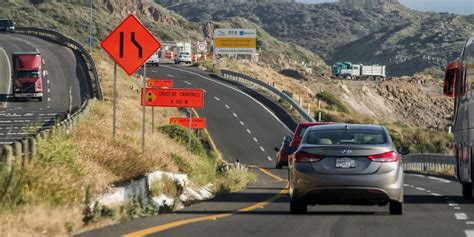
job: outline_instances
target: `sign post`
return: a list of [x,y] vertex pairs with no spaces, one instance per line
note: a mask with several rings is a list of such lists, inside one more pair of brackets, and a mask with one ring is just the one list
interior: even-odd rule
[[[154,88],[172,88],[173,86],[173,80],[162,80],[152,79],[148,79],[147,82],[147,87]],[[154,108],[153,106],[151,110],[152,112],[152,125],[151,123],[152,130],[152,134],[154,134],[155,122],[155,113]]]
[[116,136],[116,81],[117,67],[117,63],[114,63],[114,67],[113,82],[113,138],[117,137]]
[[[144,152],[145,146],[145,125],[146,107],[144,106],[142,106],[142,140],[141,144],[142,152]],[[143,77],[142,75],[143,83],[143,87],[145,90],[146,86],[146,63],[144,64],[143,73]],[[145,96],[144,94],[143,96]],[[143,97],[142,99],[144,99]]]
[[[137,19],[135,15],[130,14],[102,41],[100,45],[113,59],[115,63],[114,72],[113,115],[113,136],[116,137],[116,66],[117,64],[130,76],[134,74],[147,60],[152,55],[161,48],[161,42],[155,38],[141,22]],[[142,127],[142,151],[144,151],[144,124]],[[143,108],[143,124],[145,120],[145,108]],[[146,78],[146,64],[144,67],[144,78]],[[144,89],[146,86],[146,80],[143,78],[144,84]]]

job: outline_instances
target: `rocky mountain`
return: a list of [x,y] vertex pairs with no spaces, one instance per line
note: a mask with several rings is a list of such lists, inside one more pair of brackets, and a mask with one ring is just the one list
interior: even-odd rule
[[[315,73],[321,72],[325,66],[324,62],[319,56],[308,50],[294,44],[275,39],[254,23],[242,18],[227,18],[222,21],[204,22],[191,22],[174,12],[166,9],[151,0],[132,0],[128,1],[114,0],[95,0],[93,7],[93,41],[96,47],[101,40],[123,19],[130,13],[135,13],[145,26],[151,30],[158,39],[165,41],[208,41],[209,46],[212,41],[212,34],[215,27],[247,27],[256,28],[261,36],[258,41],[258,45],[261,50],[261,62],[278,69],[285,68],[307,69],[307,66],[301,66],[302,62],[311,65],[311,71]],[[36,26],[56,30],[66,34],[86,44],[88,36],[89,12],[89,1],[49,0],[7,0],[0,8],[0,18],[5,17],[11,18],[21,26]]]
[[341,0],[337,3],[307,4],[290,2],[278,3],[255,2],[247,1],[238,3],[234,2],[213,0],[184,3],[167,4],[167,0],[155,0],[164,6],[195,22],[221,21],[233,17],[242,17],[260,26],[271,35],[281,40],[292,42],[308,49],[322,56],[328,64],[338,61],[351,61],[355,63],[374,64],[372,63],[385,64],[390,75],[411,75],[417,72],[434,67],[440,70],[448,61],[457,57],[462,45],[473,30],[474,20],[474,15],[466,16],[444,13],[427,13],[411,10],[402,5],[396,0]]

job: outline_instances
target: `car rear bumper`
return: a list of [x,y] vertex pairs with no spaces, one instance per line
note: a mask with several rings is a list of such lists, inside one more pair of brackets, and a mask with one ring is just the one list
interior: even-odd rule
[[382,174],[356,174],[352,175],[346,174],[318,174],[313,170],[308,168],[308,164],[298,164],[290,166],[290,197],[295,200],[302,200],[309,204],[383,204],[391,200],[403,202],[403,169],[399,165],[397,169],[390,172]]
[[14,96],[16,98],[34,98],[43,97],[43,93],[15,93]]

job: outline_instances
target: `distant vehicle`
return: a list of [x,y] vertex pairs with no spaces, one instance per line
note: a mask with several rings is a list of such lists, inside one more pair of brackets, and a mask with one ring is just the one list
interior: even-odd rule
[[288,166],[288,156],[292,154],[295,150],[296,151],[307,128],[311,126],[316,126],[330,124],[334,124],[331,122],[307,122],[303,123],[299,123],[296,129],[295,129],[293,137],[289,136],[284,136],[282,144],[280,148],[275,148],[276,153],[277,152],[275,161],[277,169],[281,169],[284,166]]
[[307,212],[307,205],[325,205],[340,204],[363,205],[389,205],[390,214],[403,214],[403,169],[401,165],[400,154],[404,155],[408,153],[408,148],[403,148],[398,152],[387,131],[384,127],[375,125],[335,124],[323,126],[311,126],[305,133],[300,146],[289,158],[290,208],[291,214],[299,214]]
[[0,31],[10,32],[13,33],[15,32],[15,28],[16,24],[11,20],[7,19],[0,19]]
[[445,72],[444,93],[446,96],[454,98],[454,119],[453,123],[454,143],[454,150],[456,162],[456,175],[462,186],[462,195],[467,198],[473,197],[473,187],[472,183],[474,179],[473,160],[474,157],[473,148],[474,137],[471,135],[474,130],[474,99],[472,95],[474,92],[474,84],[472,83],[474,79],[474,37],[471,37],[466,43],[459,58],[448,64]]
[[332,67],[332,72],[334,76],[349,79],[368,79],[373,78],[371,79],[386,78],[386,66],[378,65],[372,65],[354,64],[347,62],[342,63],[337,61]]
[[159,56],[158,52],[154,54],[147,60],[147,62],[146,63],[156,67],[160,66],[159,65]]
[[24,99],[38,99],[38,101],[42,101],[43,93],[43,87],[42,80],[43,76],[42,63],[42,55],[38,52],[17,52],[12,54],[13,70],[12,78],[13,82],[13,95],[15,100]]
[[191,64],[192,62],[191,56],[189,52],[181,52],[176,56],[175,60],[175,64],[185,63],[187,64]]

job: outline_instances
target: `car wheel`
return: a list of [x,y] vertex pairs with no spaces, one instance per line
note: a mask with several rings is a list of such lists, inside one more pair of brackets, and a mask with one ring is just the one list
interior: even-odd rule
[[402,215],[403,213],[403,204],[402,202],[394,201],[390,201],[389,206],[389,210],[391,215]]
[[278,169],[282,169],[282,167],[281,163],[277,161],[276,164],[275,168]]
[[306,203],[299,201],[294,200],[290,200],[290,213],[293,214],[305,214],[307,211],[307,207]]
[[463,197],[468,198],[472,198],[473,195],[472,190],[472,183],[462,182],[462,193]]

